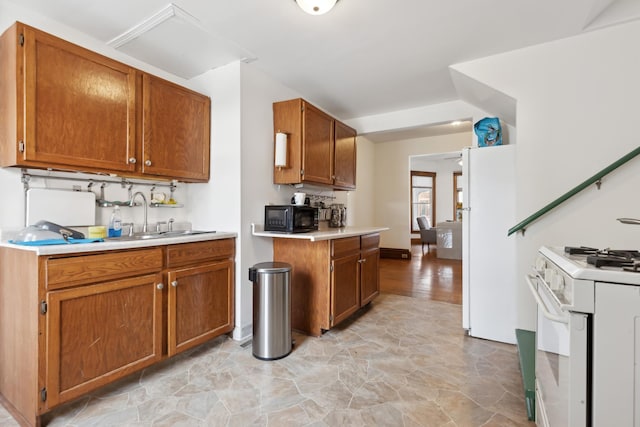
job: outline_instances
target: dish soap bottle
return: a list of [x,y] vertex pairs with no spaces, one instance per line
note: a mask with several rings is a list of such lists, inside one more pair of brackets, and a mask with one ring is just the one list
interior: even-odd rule
[[120,237],[122,232],[122,221],[119,206],[116,205],[113,210],[110,219],[108,227],[108,237]]

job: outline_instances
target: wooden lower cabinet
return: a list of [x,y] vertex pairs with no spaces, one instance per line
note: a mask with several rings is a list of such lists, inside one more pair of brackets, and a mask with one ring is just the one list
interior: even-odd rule
[[[230,332],[233,328],[233,284],[234,264],[232,260],[212,263],[202,266],[185,268],[168,272],[168,281],[170,285],[168,291],[168,355],[170,356],[203,343],[223,333]],[[193,313],[200,313],[196,317]]]
[[42,415],[57,406],[180,352],[232,330],[234,315],[233,311],[235,239],[228,239],[98,253],[38,256],[33,252],[0,246],[0,348],[12,350],[0,352],[0,401],[22,425],[38,426]]
[[360,304],[363,306],[369,303],[379,295],[379,261],[380,257],[379,240],[379,234],[373,234],[362,237],[360,257]]
[[50,292],[47,296],[46,330],[47,342],[46,352],[47,362],[46,400],[49,407],[68,401],[109,382],[155,363],[162,359],[162,289],[157,289],[162,277],[160,273]]
[[321,241],[312,241],[304,239],[273,238],[274,261],[286,262],[292,266],[291,289],[292,309],[292,327],[297,330],[315,336],[320,336],[323,332],[332,328],[349,317],[361,307],[372,301],[379,293],[378,263],[379,257],[379,233],[368,234],[368,235]]

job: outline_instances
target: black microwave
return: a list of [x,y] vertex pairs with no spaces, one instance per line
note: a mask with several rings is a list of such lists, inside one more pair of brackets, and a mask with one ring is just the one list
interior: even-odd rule
[[264,230],[269,231],[291,233],[298,233],[318,230],[318,209],[305,205],[265,205],[265,212]]

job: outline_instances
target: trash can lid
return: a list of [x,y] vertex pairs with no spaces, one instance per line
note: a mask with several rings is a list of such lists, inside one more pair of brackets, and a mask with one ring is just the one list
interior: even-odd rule
[[251,268],[259,273],[281,273],[290,271],[292,267],[290,264],[282,262],[262,262],[255,265]]

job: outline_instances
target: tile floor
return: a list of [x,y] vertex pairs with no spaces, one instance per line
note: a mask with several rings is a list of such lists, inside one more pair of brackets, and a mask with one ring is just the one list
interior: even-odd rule
[[[516,350],[514,346],[466,337],[461,327],[461,306],[411,297],[383,294],[371,304],[339,327],[318,338],[295,334],[296,345],[289,357],[266,363],[253,357],[251,345],[243,346],[225,336],[119,382],[78,401],[55,410],[44,419],[51,426],[376,426],[534,426],[527,422]],[[0,405],[0,427],[18,426]]]

